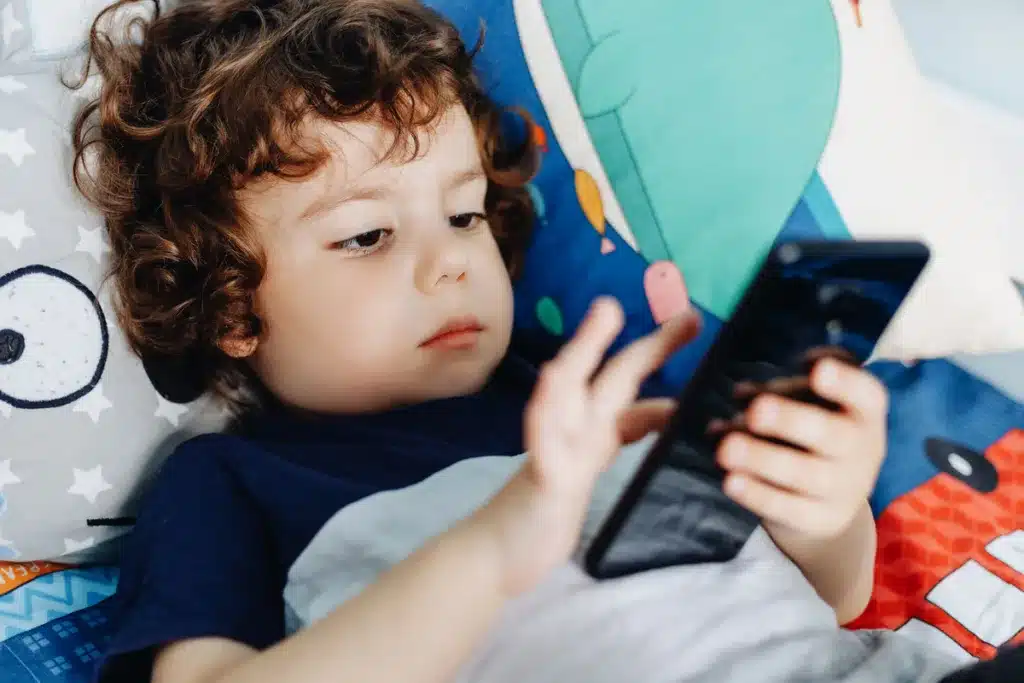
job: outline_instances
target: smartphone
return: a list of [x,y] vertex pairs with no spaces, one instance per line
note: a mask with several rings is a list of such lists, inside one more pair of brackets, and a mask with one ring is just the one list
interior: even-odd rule
[[727,497],[721,489],[725,474],[715,460],[720,441],[732,431],[743,431],[743,415],[754,397],[769,392],[836,410],[840,408],[815,394],[808,386],[809,373],[817,361],[828,356],[857,366],[865,362],[930,259],[929,249],[919,242],[800,241],[779,244],[773,248],[677,402],[679,407],[584,552],[584,569],[596,579],[611,578],[674,565],[722,562],[734,559],[760,522],[755,515]]

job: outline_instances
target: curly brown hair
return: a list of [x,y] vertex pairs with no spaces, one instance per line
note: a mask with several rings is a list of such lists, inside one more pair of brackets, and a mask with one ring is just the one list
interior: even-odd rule
[[[89,55],[79,82],[67,85],[80,88],[93,70],[103,78],[101,92],[74,120],[75,181],[80,191],[103,213],[113,252],[111,272],[119,320],[134,351],[148,363],[171,362],[174,374],[188,373],[196,395],[208,391],[239,407],[254,395],[246,366],[220,350],[221,340],[259,335],[261,323],[254,310],[254,295],[264,275],[265,258],[237,198],[240,188],[262,176],[299,179],[317,172],[330,153],[300,140],[302,126],[314,116],[335,122],[374,119],[395,135],[392,151],[419,153],[416,131],[434,121],[452,105],[463,105],[474,123],[489,184],[484,206],[492,229],[513,276],[521,262],[534,218],[526,184],[536,171],[536,156],[528,121],[525,135],[508,136],[501,111],[486,95],[473,69],[473,58],[481,43],[469,50],[449,22],[415,0],[189,0],[164,13],[157,0],[120,0],[100,14],[89,33]],[[123,11],[141,3],[152,11],[112,29]]]

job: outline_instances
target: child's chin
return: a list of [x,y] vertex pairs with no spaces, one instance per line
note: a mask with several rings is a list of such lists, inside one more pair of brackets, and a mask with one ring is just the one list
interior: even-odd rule
[[485,386],[495,368],[487,364],[474,363],[459,367],[452,367],[449,372],[445,373],[434,382],[431,393],[438,399],[451,398],[473,394],[478,392]]

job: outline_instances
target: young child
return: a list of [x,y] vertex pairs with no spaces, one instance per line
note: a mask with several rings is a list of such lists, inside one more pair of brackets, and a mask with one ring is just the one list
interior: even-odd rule
[[669,569],[602,583],[590,581],[569,557],[612,499],[619,449],[662,427],[672,402],[635,400],[642,380],[696,332],[695,316],[685,315],[603,363],[623,318],[615,302],[597,301],[574,338],[538,373],[509,351],[512,317],[511,274],[521,260],[533,219],[525,186],[535,166],[533,149],[502,136],[501,112],[488,100],[472,70],[472,56],[448,22],[411,0],[187,0],[121,38],[101,31],[123,0],[98,21],[91,34],[91,64],[104,78],[102,93],[76,120],[75,137],[79,185],[103,212],[109,230],[120,323],[141,356],[173,358],[240,411],[238,430],[189,440],[172,455],[148,494],[126,546],[115,604],[117,625],[99,680],[173,683],[339,681],[410,683],[450,681],[793,680],[934,680],[952,667],[893,637],[852,635],[836,627],[861,612],[871,592],[875,534],[867,500],[885,450],[886,393],[867,372],[822,360],[811,375],[814,390],[844,407],[839,415],[767,395],[755,400],[746,418],[751,433],[801,445],[799,452],[739,432],[726,438],[719,453],[729,494],[765,521],[733,563]]

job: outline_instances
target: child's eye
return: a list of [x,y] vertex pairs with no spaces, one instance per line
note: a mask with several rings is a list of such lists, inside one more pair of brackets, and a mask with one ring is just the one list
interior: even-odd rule
[[373,252],[384,246],[393,237],[393,230],[389,229],[375,229],[360,234],[350,238],[332,243],[329,247],[333,250],[345,251],[357,255],[365,255]]
[[449,221],[452,227],[458,229],[462,230],[474,228],[487,219],[483,213],[471,212],[467,213],[457,214],[450,217]]

